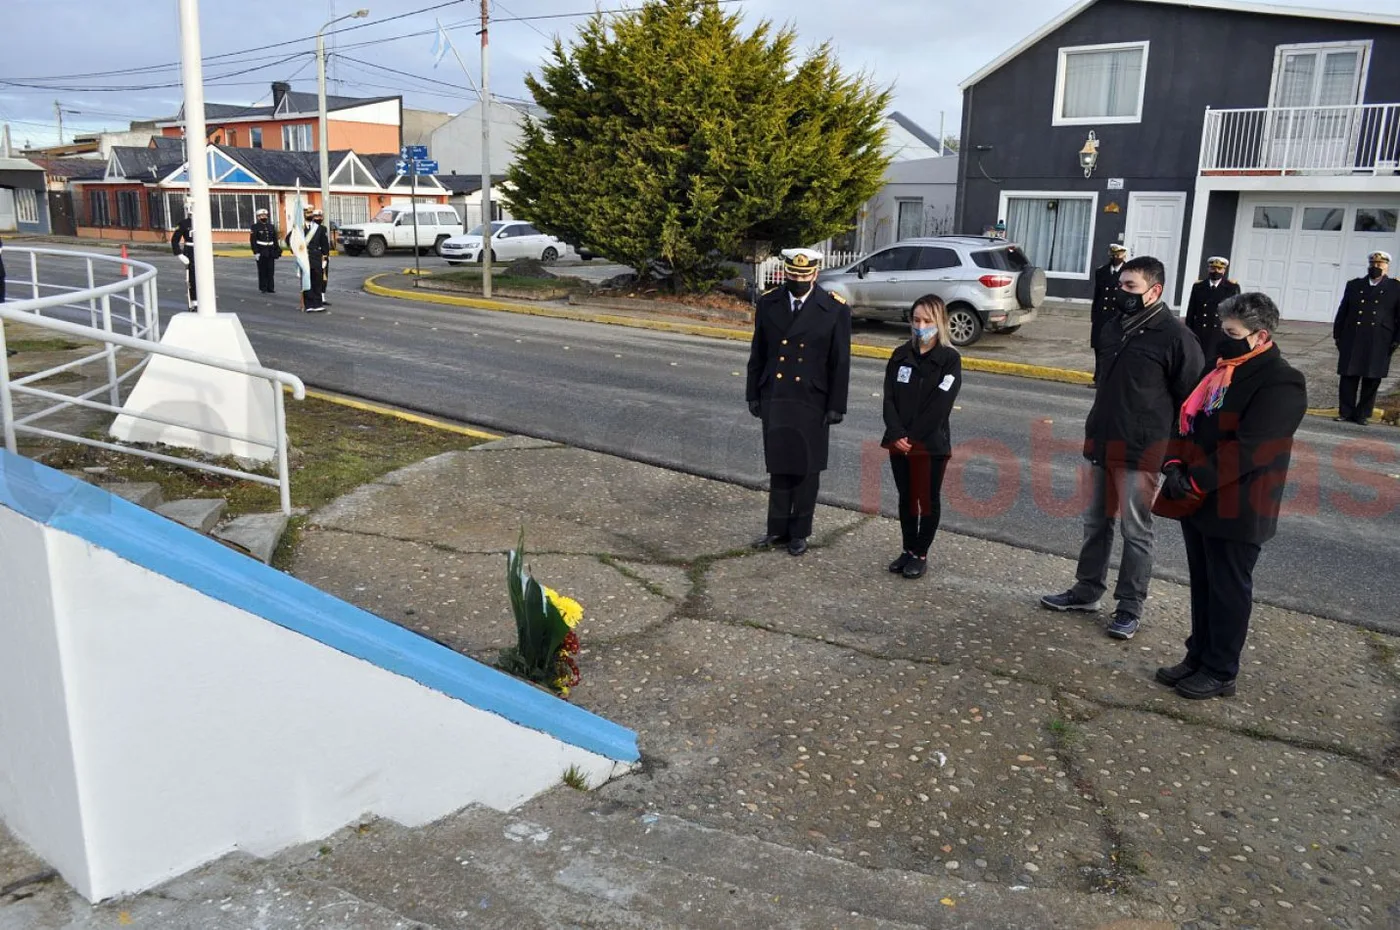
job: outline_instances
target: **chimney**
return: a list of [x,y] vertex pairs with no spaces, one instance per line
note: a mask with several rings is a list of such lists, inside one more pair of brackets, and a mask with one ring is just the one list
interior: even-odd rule
[[286,95],[291,91],[291,87],[288,82],[272,82],[273,108],[275,113],[277,109],[281,104]]

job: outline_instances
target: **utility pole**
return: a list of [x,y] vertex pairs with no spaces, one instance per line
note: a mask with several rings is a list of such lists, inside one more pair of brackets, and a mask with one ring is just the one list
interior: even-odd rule
[[63,125],[63,112],[60,100],[55,100],[54,105],[57,122],[58,140],[59,146],[63,145],[64,132]]
[[316,35],[316,53],[318,69],[318,138],[321,206],[328,224],[334,219],[331,212],[329,185],[328,119],[327,115],[324,31],[332,25],[346,19],[358,19],[367,17],[370,11],[366,9],[360,9],[353,13],[333,18],[322,26]]
[[489,150],[490,140],[491,99],[489,91],[489,10],[490,0],[481,0],[481,65],[482,73],[481,84],[482,106],[481,112],[482,130],[482,184],[481,191],[483,222],[483,251],[482,255],[483,275],[483,298],[491,299],[492,263],[491,233],[492,228],[490,158]]

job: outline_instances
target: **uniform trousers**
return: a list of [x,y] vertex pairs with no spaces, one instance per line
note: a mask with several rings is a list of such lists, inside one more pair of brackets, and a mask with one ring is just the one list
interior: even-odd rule
[[811,535],[814,514],[820,486],[820,471],[804,475],[771,474],[770,479],[769,506],[767,525],[767,535],[803,539]]
[[256,259],[259,287],[260,291],[267,293],[275,293],[275,281],[274,274],[276,258],[273,253],[260,253]]
[[1246,640],[1252,605],[1252,573],[1262,550],[1258,544],[1205,536],[1183,519],[1182,528],[1190,576],[1191,632],[1186,642],[1187,662],[1222,680],[1232,680],[1237,677],[1241,653]]
[[922,558],[926,558],[941,521],[941,490],[949,459],[943,456],[935,457],[917,451],[909,454],[891,453],[890,463],[899,499],[899,513],[904,551]]
[[1339,403],[1339,414],[1346,419],[1365,419],[1371,416],[1381,380],[1377,378],[1363,378],[1355,376],[1343,376],[1340,380]]

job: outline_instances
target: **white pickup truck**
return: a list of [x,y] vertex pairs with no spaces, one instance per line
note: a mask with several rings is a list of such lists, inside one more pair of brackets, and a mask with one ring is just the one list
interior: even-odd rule
[[415,248],[415,215],[417,220],[417,247],[424,252],[430,249],[440,255],[441,242],[462,232],[462,223],[456,212],[449,206],[441,204],[418,204],[413,211],[406,205],[387,206],[367,223],[356,224],[342,228],[338,232],[340,250],[352,256],[366,253],[372,257],[380,257],[390,250],[411,249]]

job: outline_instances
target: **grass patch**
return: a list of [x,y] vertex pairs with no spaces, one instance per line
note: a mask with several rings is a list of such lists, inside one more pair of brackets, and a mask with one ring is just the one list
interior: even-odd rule
[[561,779],[562,783],[566,786],[581,791],[587,791],[589,787],[587,776],[576,766],[571,766],[562,774]]
[[[389,472],[441,453],[470,448],[480,440],[383,415],[311,398],[301,402],[287,401],[287,417],[292,506],[314,510]],[[22,452],[60,470],[105,467],[108,472],[95,478],[104,482],[154,482],[161,486],[166,500],[221,497],[228,501],[228,515],[274,512],[280,507],[276,488],[122,454],[70,444],[46,443],[29,445]],[[306,520],[294,518],[273,561],[279,567],[287,567]],[[189,450],[161,448],[162,453],[190,459],[202,458]],[[255,470],[272,475],[276,469],[265,467]],[[238,467],[233,461],[221,460],[216,463]]]
[[1060,719],[1053,719],[1048,722],[1047,728],[1054,739],[1056,746],[1067,751],[1073,751],[1083,744],[1083,732],[1072,722]]
[[[564,290],[577,291],[586,289],[586,283],[575,279],[514,274],[503,271],[495,271],[492,276],[493,287],[498,287],[541,292]],[[433,283],[442,283],[476,290],[482,287],[482,271],[478,268],[468,268],[436,273],[432,277]]]
[[36,339],[19,339],[7,341],[6,346],[17,353],[34,352],[52,352],[67,351],[81,348],[84,344],[68,340],[55,338],[40,338]]

